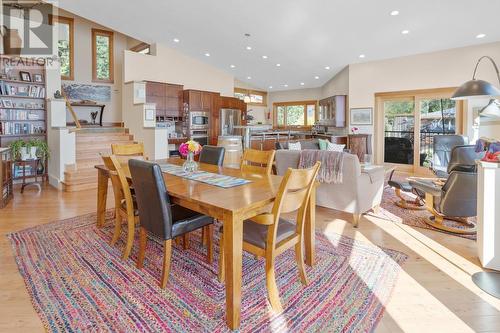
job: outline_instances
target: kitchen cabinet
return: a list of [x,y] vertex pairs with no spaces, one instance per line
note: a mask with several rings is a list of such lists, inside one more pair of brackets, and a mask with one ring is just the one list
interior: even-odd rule
[[346,127],[346,119],[347,99],[347,95],[338,95],[326,98],[319,101],[319,107],[317,117],[318,124],[323,125],[335,127]]
[[177,85],[160,82],[146,81],[146,103],[154,103],[156,106],[156,112],[157,118],[174,117],[182,117],[182,97],[183,85]]

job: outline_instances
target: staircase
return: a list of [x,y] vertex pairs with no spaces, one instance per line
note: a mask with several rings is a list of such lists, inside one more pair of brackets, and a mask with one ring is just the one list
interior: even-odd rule
[[129,129],[121,127],[99,127],[97,128],[83,128],[76,131],[76,163],[72,165],[66,165],[64,175],[63,190],[67,192],[73,192],[97,188],[97,171],[94,167],[103,163],[99,153],[107,154],[111,154],[111,144],[115,143],[122,144],[134,143],[133,139],[133,135],[129,134]]

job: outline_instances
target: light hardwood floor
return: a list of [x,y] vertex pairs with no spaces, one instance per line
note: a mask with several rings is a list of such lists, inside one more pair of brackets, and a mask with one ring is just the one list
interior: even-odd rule
[[[379,219],[369,215],[362,218],[358,230],[351,227],[351,215],[336,212],[328,209],[317,208],[316,227],[327,233],[337,233],[363,241],[405,252],[409,257],[402,270],[392,297],[376,332],[500,332],[500,301],[484,293],[472,283],[470,275],[480,269],[476,253],[476,245],[473,241],[428,230],[412,228]],[[33,189],[27,189],[22,196],[17,188],[14,200],[0,212],[0,332],[38,332],[44,330],[31,304],[22,279],[17,269],[6,234],[15,231],[60,219],[67,218],[95,211],[96,207],[96,191],[92,190],[70,193],[61,192],[46,186],[40,193]],[[108,200],[108,207],[113,207],[112,194]]]

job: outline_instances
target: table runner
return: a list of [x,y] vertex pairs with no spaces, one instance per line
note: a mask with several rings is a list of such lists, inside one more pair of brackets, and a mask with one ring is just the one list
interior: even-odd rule
[[199,170],[192,173],[188,173],[183,170],[182,166],[171,164],[159,164],[162,171],[176,176],[181,177],[192,180],[198,181],[212,185],[224,188],[229,188],[246,184],[251,182],[251,181],[244,179],[225,175],[217,174]]

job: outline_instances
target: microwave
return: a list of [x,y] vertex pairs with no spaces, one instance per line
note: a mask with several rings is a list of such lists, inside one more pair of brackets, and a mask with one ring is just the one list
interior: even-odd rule
[[209,128],[209,113],[207,112],[190,112],[190,128],[193,129],[205,129]]

